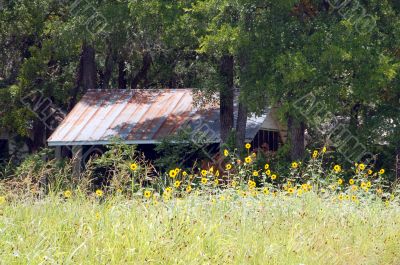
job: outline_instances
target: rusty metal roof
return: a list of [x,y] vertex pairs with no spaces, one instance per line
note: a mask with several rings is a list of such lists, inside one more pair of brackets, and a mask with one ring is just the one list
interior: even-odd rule
[[[164,138],[176,132],[180,129],[189,128],[194,131],[206,134],[209,142],[220,142],[219,105],[212,102],[199,107],[194,104],[195,92],[191,89],[164,89],[160,90],[152,89],[138,90],[89,90],[72,110],[58,127],[48,140],[49,146],[72,145],[102,145],[111,143],[113,139],[117,137],[129,144],[147,144],[158,143]],[[266,114],[260,117],[252,117],[248,119],[246,134],[246,140],[252,140],[267,117]]]

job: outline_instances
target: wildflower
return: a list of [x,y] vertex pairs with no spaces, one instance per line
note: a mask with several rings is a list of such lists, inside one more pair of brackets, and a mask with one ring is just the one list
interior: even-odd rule
[[181,181],[175,181],[174,186],[175,188],[179,188],[181,184]]
[[337,173],[341,172],[341,166],[339,165],[335,165],[334,167],[334,171]]
[[357,201],[357,196],[353,195],[351,198],[351,199],[353,202]]
[[271,179],[274,180],[278,177],[276,176],[278,175],[274,174],[272,176],[271,174]]
[[295,169],[298,167],[298,163],[296,162],[292,162],[291,166],[294,170]]
[[5,203],[6,201],[6,200],[5,196],[0,196],[0,205]]
[[147,190],[144,192],[144,197],[148,199],[149,198],[151,197],[151,191]]
[[315,150],[312,155],[312,156],[314,159],[317,158],[318,154],[318,152],[319,151]]
[[177,174],[182,170],[178,168],[177,168],[174,169],[176,173]]
[[268,162],[266,165],[265,163],[264,169],[267,170],[268,170],[270,166],[269,166]]
[[385,171],[384,169],[380,169],[379,174],[382,175],[386,172]]
[[367,187],[367,185],[364,181],[363,183],[362,181],[361,186],[363,189]]
[[300,196],[303,194],[303,190],[301,189],[300,188],[297,192],[297,195]]
[[249,156],[245,158],[245,162],[249,164],[250,162],[251,164],[252,160],[250,156]]
[[302,184],[301,186],[304,191],[307,191],[308,189],[308,185],[306,184]]
[[226,148],[224,151],[224,155],[225,157],[229,156],[229,152]]
[[136,163],[132,163],[130,166],[130,168],[132,171],[136,171],[138,167]]
[[327,149],[325,146],[324,146],[322,150],[322,153],[326,153]]
[[172,191],[172,187],[167,187],[165,190],[166,193],[171,193]]
[[361,165],[360,163],[358,167],[362,172],[365,168],[365,165],[361,163]]
[[254,159],[256,157],[256,153],[253,152],[251,155]]
[[214,171],[213,165],[209,170],[210,173],[213,173]]
[[231,183],[232,187],[236,187],[237,185],[237,181],[233,180]]
[[381,193],[383,192],[381,188],[379,188],[375,191],[379,194],[383,194]]
[[226,164],[225,168],[227,169],[225,170],[229,170],[233,167],[232,166],[231,164]]
[[349,182],[350,185],[353,185],[355,183],[354,179],[350,179]]
[[186,171],[183,171],[182,174],[185,178],[188,174]]
[[287,184],[290,188],[292,186],[292,182],[290,181],[288,181]]
[[214,184],[216,187],[219,183],[219,180],[217,179],[214,180]]
[[345,198],[345,200],[349,200],[350,199],[350,195],[346,195]]
[[249,179],[248,184],[249,188],[253,188],[256,187],[256,183],[254,181],[250,180]]
[[258,177],[259,176],[259,172],[257,171],[253,171],[253,175],[254,177]]
[[311,186],[313,185],[307,184],[307,186],[308,190],[312,190],[313,187]]
[[373,173],[373,172],[370,168],[367,172],[368,175],[372,175]]
[[66,190],[64,193],[64,197],[68,199],[69,198],[72,196],[72,192],[70,190]]
[[207,170],[201,170],[201,174],[204,178],[207,174]]
[[294,188],[288,188],[288,192],[289,194],[293,194],[294,192]]
[[343,181],[342,179],[338,179],[338,181],[337,181],[339,185],[342,185]]
[[245,146],[246,149],[250,149],[251,148],[251,144],[250,143],[246,143]]
[[98,197],[102,197],[103,195],[103,191],[99,189],[98,190],[97,189],[95,193]]
[[264,194],[267,195],[269,194],[269,189],[268,188],[264,188],[263,191]]
[[220,175],[219,170],[217,170],[215,174],[216,177],[219,177]]
[[267,176],[271,175],[271,171],[269,170],[267,170],[266,173]]
[[373,185],[372,184],[369,180],[366,184],[367,188],[369,188]]
[[202,184],[207,184],[208,180],[207,178],[202,178],[201,181]]
[[390,203],[387,199],[385,202],[385,206],[387,207],[391,204]]
[[171,178],[175,178],[177,174],[177,172],[176,171],[171,169],[169,172],[170,179]]
[[364,189],[365,192],[369,192],[369,188],[367,187],[365,188]]
[[358,190],[358,186],[354,185],[351,186],[352,191],[357,191]]
[[343,194],[340,194],[338,197],[339,201],[342,201],[344,197],[343,198]]
[[192,188],[189,184],[186,188],[186,192],[189,193],[192,191]]

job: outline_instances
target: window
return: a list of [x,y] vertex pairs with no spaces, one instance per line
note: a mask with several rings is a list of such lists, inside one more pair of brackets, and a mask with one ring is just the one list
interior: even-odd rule
[[0,139],[0,161],[5,160],[7,160],[9,157],[9,145],[8,140],[4,139]]
[[255,148],[259,148],[265,151],[277,151],[281,143],[279,132],[277,131],[259,130],[252,142],[252,146]]

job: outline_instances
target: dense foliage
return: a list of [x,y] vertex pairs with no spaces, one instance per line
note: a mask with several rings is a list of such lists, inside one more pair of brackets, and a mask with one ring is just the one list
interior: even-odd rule
[[[354,146],[360,143],[369,154],[378,155],[380,166],[385,167],[389,175],[395,176],[395,159],[400,151],[400,81],[399,71],[400,63],[400,7],[396,0],[351,1],[303,0],[272,1],[268,0],[239,0],[235,1],[195,0],[166,1],[160,0],[68,1],[44,0],[2,0],[0,7],[0,128],[16,133],[20,142],[27,144],[31,152],[38,151],[61,118],[50,114],[57,110],[67,113],[88,88],[136,88],[197,87],[210,93],[221,92],[221,109],[230,110],[234,88],[239,88],[242,116],[238,117],[238,124],[243,124],[243,117],[250,113],[261,113],[267,105],[278,106],[282,124],[288,124],[289,140],[283,156],[287,161],[303,159],[305,138],[309,137],[308,148],[324,145],[334,146],[342,154],[340,164],[365,158],[354,154]],[[234,128],[233,115],[223,111],[223,141],[228,142],[229,135],[236,130],[236,147],[242,147],[242,125]],[[43,109],[35,104],[35,94],[51,99],[51,108]],[[302,98],[311,93],[315,100],[312,106],[303,103]],[[337,124],[344,125],[354,138],[343,137],[343,132]]]

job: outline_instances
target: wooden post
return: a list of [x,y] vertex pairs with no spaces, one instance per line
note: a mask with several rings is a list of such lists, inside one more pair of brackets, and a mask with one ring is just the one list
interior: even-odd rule
[[59,161],[62,159],[62,147],[60,146],[56,146],[55,149],[55,158],[58,162]]
[[82,155],[82,146],[73,146],[72,149],[72,156],[73,162],[72,160],[73,166],[73,177],[76,178],[80,178],[81,171]]

